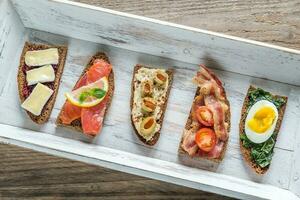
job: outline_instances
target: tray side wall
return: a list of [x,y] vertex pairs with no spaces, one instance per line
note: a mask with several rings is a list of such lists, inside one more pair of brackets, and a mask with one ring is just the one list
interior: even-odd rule
[[299,51],[279,47],[273,48],[269,45],[258,42],[247,42],[243,39],[235,40],[235,37],[223,36],[193,28],[185,27],[169,23],[126,14],[109,10],[63,0],[57,1],[12,0],[14,5],[26,27],[86,40],[93,42],[110,45],[131,50],[174,59],[195,64],[203,63],[214,68],[238,73],[282,82],[296,85],[300,85],[300,68],[299,64],[300,59],[300,55]]
[[176,164],[151,158],[147,158],[129,153],[98,146],[86,144],[81,142],[50,135],[5,125],[0,125],[1,130],[12,133],[9,138],[0,131],[0,141],[10,144],[14,144],[20,146],[51,154],[102,166],[121,171],[152,178],[197,189],[203,190],[229,196],[244,199],[286,199],[297,200],[299,198],[289,191],[272,186],[260,184],[223,175],[218,175],[207,171],[191,168]]
[[21,51],[24,40],[25,33],[25,29],[20,19],[9,1],[3,0],[0,3],[0,67],[1,71],[0,76],[0,97],[4,93],[7,88],[5,86],[7,81],[13,81],[6,78],[11,75],[7,74],[12,72],[11,68],[15,66],[15,64],[19,62],[19,52]]

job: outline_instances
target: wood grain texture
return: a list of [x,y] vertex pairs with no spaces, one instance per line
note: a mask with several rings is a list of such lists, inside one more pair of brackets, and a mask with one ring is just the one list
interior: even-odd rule
[[131,199],[135,200],[140,199],[150,200],[157,199],[207,199],[211,200],[218,199],[231,199],[200,191],[146,178],[132,175],[100,167],[90,165],[79,162],[56,157],[11,145],[0,144],[0,200],[9,199],[100,199],[115,199],[124,200]]
[[153,18],[177,23],[194,27],[241,37],[260,41],[296,49],[300,49],[300,1],[298,0],[248,0],[243,1],[235,0],[180,0],[176,1],[168,0],[156,0],[152,1],[144,0],[139,1],[133,0],[119,0],[115,1],[105,0],[74,0],[74,1],[91,4],[111,9]]

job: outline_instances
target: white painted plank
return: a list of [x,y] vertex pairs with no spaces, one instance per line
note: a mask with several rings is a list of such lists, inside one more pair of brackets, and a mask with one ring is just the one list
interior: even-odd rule
[[16,55],[23,48],[19,45],[24,39],[24,32],[25,30],[20,19],[17,14],[12,8],[11,3],[4,0],[0,2],[0,62],[1,70],[4,70],[0,74],[0,96],[4,89],[5,82],[7,79],[8,74],[4,72],[12,68],[12,63],[20,59]]
[[[300,153],[300,117],[299,117],[296,119],[298,123],[294,126],[295,131],[296,129],[296,134],[294,139],[293,137],[290,141],[290,143],[294,143],[292,142],[295,141],[295,148],[294,146],[295,151],[293,155],[292,164],[291,162],[292,170],[290,178],[290,184],[289,189],[293,192],[299,196],[300,196],[300,161],[299,157]],[[299,113],[300,106],[300,95],[299,95],[295,97],[298,102],[298,106],[293,107],[296,109],[294,111]]]
[[66,1],[56,1],[12,0],[13,3],[21,17],[26,27],[37,29],[90,41],[114,46],[158,56],[162,56],[190,63],[196,64],[200,60],[204,60],[206,64],[214,64],[215,68],[269,79],[297,85],[300,85],[300,68],[299,63],[300,59],[300,55],[299,51],[282,48],[269,48],[270,45],[261,45],[262,43],[245,41],[241,39],[234,41],[234,37],[222,36],[198,29],[190,28],[172,24],[121,13],[99,8],[95,8],[91,6],[78,6],[78,4]]

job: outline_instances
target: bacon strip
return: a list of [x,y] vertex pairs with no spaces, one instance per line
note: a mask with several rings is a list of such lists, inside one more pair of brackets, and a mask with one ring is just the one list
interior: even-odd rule
[[226,128],[225,125],[225,116],[224,111],[222,105],[214,96],[210,95],[206,96],[205,95],[204,101],[206,106],[211,110],[213,114],[214,124],[214,130],[218,138],[223,141],[226,141],[228,137],[228,133]]
[[200,157],[215,158],[219,158],[224,147],[224,142],[220,141],[217,141],[219,142],[215,145],[214,149],[207,153],[203,151],[200,150],[202,149],[199,149],[198,154]]
[[195,155],[198,150],[199,149],[197,144],[195,143],[195,139],[196,131],[192,129],[188,130],[185,130],[183,141],[182,145],[180,146],[191,156]]
[[201,65],[201,67],[199,71],[195,77],[194,77],[193,81],[200,86],[202,95],[203,94],[206,95],[210,94],[215,96],[222,101],[225,100],[225,93],[223,89],[221,81],[211,72],[205,66]]

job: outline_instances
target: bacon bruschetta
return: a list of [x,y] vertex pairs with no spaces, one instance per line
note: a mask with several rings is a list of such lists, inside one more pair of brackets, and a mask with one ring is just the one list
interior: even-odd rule
[[222,161],[227,145],[230,127],[230,106],[226,96],[226,94],[221,82],[214,73],[204,66],[202,64],[199,71],[192,81],[198,86],[189,116],[187,121],[179,148],[179,153],[187,154],[192,157],[198,157],[216,161]]

